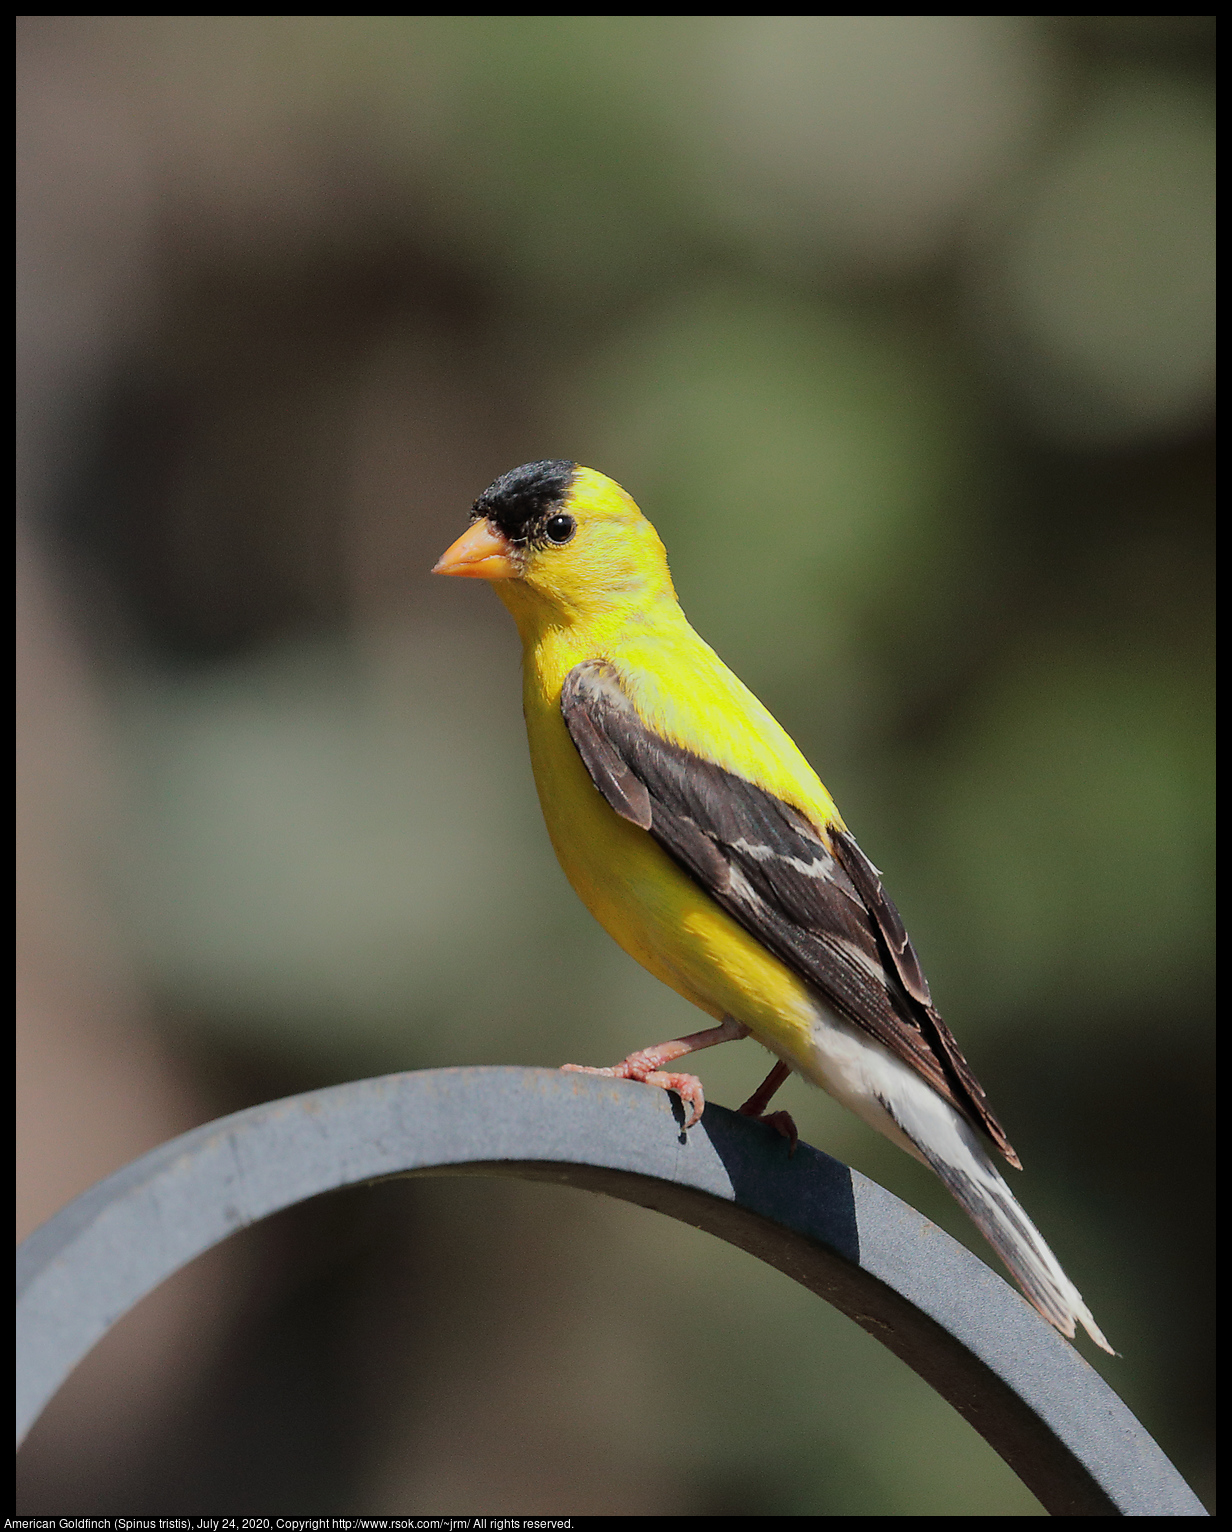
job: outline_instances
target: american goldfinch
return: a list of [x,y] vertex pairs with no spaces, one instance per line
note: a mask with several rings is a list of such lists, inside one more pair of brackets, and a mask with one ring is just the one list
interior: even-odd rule
[[[780,1061],[741,1110],[760,1117],[777,1087],[795,1070],[938,1174],[1003,1260],[1032,1304],[1069,1338],[1079,1321],[1098,1346],[1111,1350],[1080,1295],[1011,1193],[992,1160],[996,1151],[1017,1168],[1020,1162],[939,1012],[899,915],[815,772],[781,726],[688,624],[676,595],[662,542],[629,495],[605,475],[566,460],[530,463],[502,475],[475,501],[470,528],[441,556],[435,572],[489,580],[514,617],[523,645],[523,703],[535,780],[553,847],[574,890],[615,940],[648,970],[717,1021],[714,1027],[637,1052],[604,1072],[677,1091],[696,1123],[705,1105],[699,1080],[663,1067],[715,1043],[752,1036]],[[794,1139],[791,1120],[781,1113],[766,1119]]]

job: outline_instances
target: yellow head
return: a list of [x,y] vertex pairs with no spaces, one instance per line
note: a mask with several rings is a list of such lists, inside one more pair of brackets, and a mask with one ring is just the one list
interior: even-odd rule
[[521,628],[566,624],[624,611],[643,610],[661,599],[676,601],[662,542],[629,495],[607,476],[569,461],[548,460],[524,465],[501,476],[474,503],[471,528],[444,553],[433,572],[488,579],[511,610]]

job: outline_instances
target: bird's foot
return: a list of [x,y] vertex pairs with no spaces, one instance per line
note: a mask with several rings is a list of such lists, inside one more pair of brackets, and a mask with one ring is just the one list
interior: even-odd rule
[[794,1156],[798,1144],[799,1134],[791,1114],[784,1110],[767,1113],[746,1110],[746,1107],[740,1107],[739,1113],[771,1126],[784,1138],[789,1141],[789,1157]]
[[789,1157],[794,1155],[798,1141],[798,1131],[791,1115],[785,1111],[767,1113],[765,1109],[773,1095],[789,1076],[790,1068],[780,1061],[776,1064],[760,1087],[739,1109],[739,1114],[764,1122],[789,1141]]
[[699,1078],[691,1074],[663,1071],[656,1066],[664,1060],[656,1056],[658,1050],[649,1048],[634,1053],[615,1066],[601,1067],[566,1064],[561,1067],[563,1072],[581,1072],[616,1078],[630,1079],[675,1092],[691,1114],[684,1125],[687,1130],[701,1119],[705,1104],[703,1087]]
[[748,1035],[748,1027],[727,1016],[717,1026],[634,1052],[619,1064],[611,1067],[596,1067],[567,1064],[561,1067],[566,1071],[592,1073],[609,1077],[632,1079],[675,1092],[692,1113],[684,1128],[694,1127],[703,1114],[705,1102],[702,1083],[695,1075],[665,1071],[660,1067],[694,1052],[728,1041],[740,1039]]

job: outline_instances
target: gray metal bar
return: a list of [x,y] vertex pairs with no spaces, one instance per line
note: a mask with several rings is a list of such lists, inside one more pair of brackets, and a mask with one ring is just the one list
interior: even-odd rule
[[1138,1421],[1082,1357],[988,1267],[913,1209],[855,1171],[804,1144],[789,1159],[785,1142],[766,1127],[711,1104],[701,1124],[684,1135],[675,1098],[635,1083],[544,1069],[474,1067],[399,1074],[335,1087],[241,1111],[175,1139],[96,1185],[29,1237],[17,1251],[17,1444],[68,1374],[117,1319],[182,1265],[239,1229],[322,1192],[398,1175],[504,1175],[583,1187],[663,1212],[716,1235],[775,1266],[847,1314],[923,1377],[984,1436],[1052,1514],[1206,1515],[1202,1505]]

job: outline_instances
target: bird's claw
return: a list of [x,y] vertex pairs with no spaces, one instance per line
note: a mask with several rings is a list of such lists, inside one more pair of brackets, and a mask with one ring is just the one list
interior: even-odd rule
[[780,1136],[789,1141],[789,1158],[795,1154],[799,1138],[798,1130],[790,1113],[782,1109],[769,1114],[756,1111],[752,1100],[739,1109],[739,1114],[744,1115],[773,1127]]
[[680,1097],[682,1105],[688,1108],[691,1114],[684,1124],[685,1131],[700,1121],[704,1111],[705,1101],[702,1083],[696,1075],[684,1073],[653,1071],[643,1076],[630,1076],[675,1093]]
[[701,1119],[705,1104],[702,1082],[696,1075],[662,1071],[657,1068],[652,1050],[643,1050],[631,1055],[618,1065],[606,1067],[566,1064],[561,1066],[563,1072],[583,1072],[614,1078],[630,1079],[676,1093],[691,1113],[684,1126],[687,1131]]

